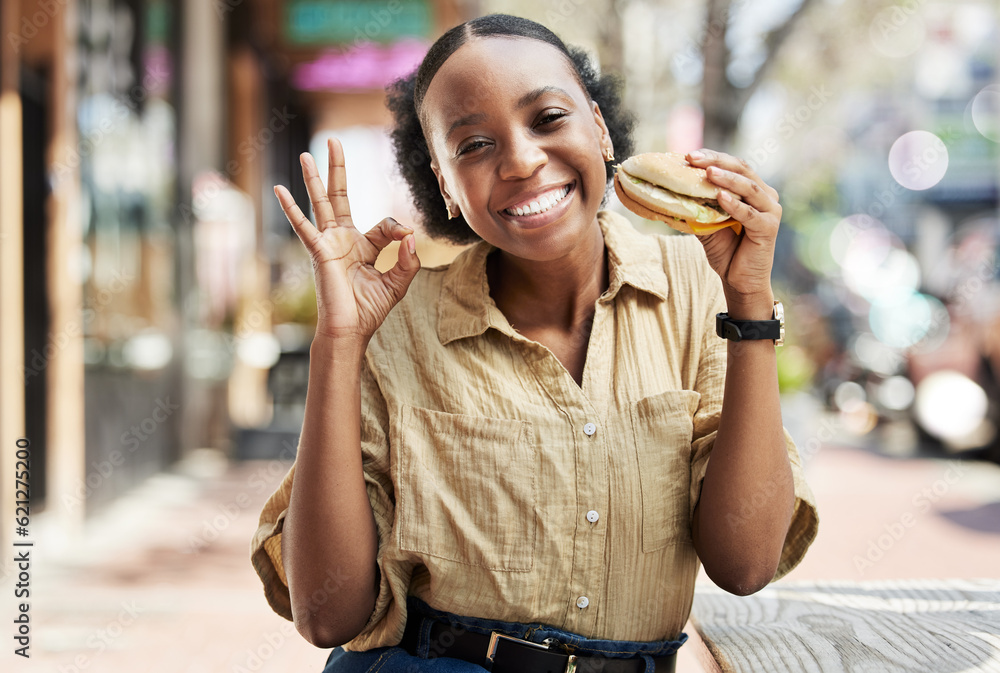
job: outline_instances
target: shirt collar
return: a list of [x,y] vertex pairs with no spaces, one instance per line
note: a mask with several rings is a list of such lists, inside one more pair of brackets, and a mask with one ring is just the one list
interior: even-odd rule
[[[516,334],[489,294],[486,272],[486,257],[496,248],[485,241],[480,241],[458,255],[445,272],[438,307],[437,332],[442,345],[457,339],[479,335],[492,327],[512,337]],[[639,233],[624,216],[610,211],[599,211],[598,216],[608,254],[609,272],[609,287],[599,300],[610,303],[625,284],[663,300],[667,297],[668,286],[661,249],[655,238]]]

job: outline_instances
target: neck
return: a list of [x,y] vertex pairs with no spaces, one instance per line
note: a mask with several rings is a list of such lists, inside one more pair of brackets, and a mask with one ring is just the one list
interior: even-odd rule
[[571,331],[592,319],[595,303],[609,285],[608,271],[603,234],[596,220],[589,236],[565,256],[556,260],[537,261],[514,257],[501,250],[494,251],[487,260],[487,271],[490,293],[498,307],[516,329],[555,329]]

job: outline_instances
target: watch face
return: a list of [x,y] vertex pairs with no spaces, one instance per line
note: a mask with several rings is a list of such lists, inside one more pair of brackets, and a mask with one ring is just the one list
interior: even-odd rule
[[774,341],[775,346],[779,346],[783,345],[785,333],[784,314],[783,306],[781,302],[775,299],[774,306],[774,319],[779,321],[780,325],[780,337]]

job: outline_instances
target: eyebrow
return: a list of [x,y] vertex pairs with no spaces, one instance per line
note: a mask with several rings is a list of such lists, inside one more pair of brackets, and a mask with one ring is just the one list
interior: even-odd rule
[[474,113],[462,117],[453,122],[450,126],[445,137],[448,138],[458,128],[465,126],[469,126],[483,122],[486,118],[485,113]]
[[[532,90],[521,97],[516,104],[516,109],[520,110],[532,104],[542,96],[548,93],[552,93],[563,96],[568,99],[572,99],[571,95],[563,89],[555,86],[549,85]],[[482,123],[488,116],[484,113],[474,113],[464,116],[454,121],[449,127],[445,137],[448,138],[457,129],[461,127]]]
[[522,96],[518,101],[516,108],[521,109],[528,106],[533,103],[542,96],[548,93],[552,93],[560,95],[568,99],[572,99],[572,96],[566,91],[559,87],[550,85],[538,88]]

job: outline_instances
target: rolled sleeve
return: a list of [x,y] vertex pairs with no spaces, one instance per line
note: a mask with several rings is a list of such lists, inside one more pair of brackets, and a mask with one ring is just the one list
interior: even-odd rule
[[269,498],[262,509],[257,529],[251,541],[251,562],[263,584],[264,592],[268,603],[275,612],[288,620],[292,619],[290,600],[281,554],[281,533],[289,499],[295,466],[293,465],[282,481],[279,487]]
[[778,568],[772,581],[779,579],[788,573],[799,564],[818,533],[818,512],[814,496],[805,479],[800,456],[794,441],[785,428],[784,435],[793,477],[795,500],[793,514],[784,543]]
[[[727,342],[715,334],[715,314],[726,311],[726,304],[721,285],[717,278],[704,280],[712,289],[705,324],[705,330],[695,387],[702,397],[695,413],[692,442],[690,508],[691,519],[698,503],[711,452],[714,444],[721,415],[728,353]],[[800,455],[790,434],[783,428],[784,438],[792,472],[795,497],[793,514],[784,543],[778,567],[772,581],[780,579],[800,563],[818,532],[818,514],[814,496],[805,479]]]
[[[393,600],[389,582],[391,575],[384,566],[384,552],[391,537],[394,512],[393,490],[389,472],[388,422],[385,402],[366,362],[361,369],[361,444],[365,485],[374,516],[379,543],[377,558],[380,574],[380,585],[373,612],[363,630],[352,642],[362,639],[384,616]],[[278,488],[270,497],[262,509],[257,530],[251,540],[251,562],[262,583],[266,599],[276,613],[289,620],[293,619],[287,578],[283,564],[281,542],[284,521],[287,514],[296,465],[294,463]],[[342,577],[332,577],[334,581],[346,579]]]
[[708,297],[702,331],[701,350],[694,387],[701,397],[694,416],[691,457],[691,484],[689,516],[693,519],[694,510],[699,500],[703,481],[721,417],[728,354],[726,341],[715,334],[715,314],[726,311],[726,303],[720,279],[705,261],[703,268],[702,282]]

